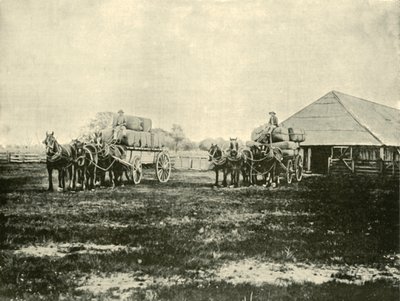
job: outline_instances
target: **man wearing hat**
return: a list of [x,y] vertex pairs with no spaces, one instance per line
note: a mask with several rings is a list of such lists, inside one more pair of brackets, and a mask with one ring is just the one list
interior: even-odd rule
[[276,127],[278,127],[278,118],[276,117],[276,113],[272,111],[270,113],[269,111],[270,118],[268,124],[268,125]]
[[271,138],[271,134],[274,128],[278,127],[278,119],[275,112],[271,111],[270,113],[269,111],[270,118],[266,128],[266,132],[269,138],[268,138],[269,140]]
[[114,128],[113,134],[113,138],[118,142],[120,142],[120,139],[125,136],[126,136],[126,124],[127,122],[122,109],[118,111],[118,116],[115,121],[113,125],[113,130]]

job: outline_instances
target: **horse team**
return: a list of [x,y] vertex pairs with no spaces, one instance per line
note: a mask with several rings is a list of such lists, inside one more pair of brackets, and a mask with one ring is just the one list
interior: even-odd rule
[[[53,133],[46,133],[46,137],[43,142],[46,148],[46,163],[48,174],[49,185],[48,190],[52,191],[54,189],[52,175],[54,170],[58,170],[58,189],[65,191],[68,187],[74,190],[79,188],[93,190],[97,183],[101,186],[105,186],[105,178],[107,172],[113,188],[114,187],[122,184],[122,177],[124,173],[128,180],[131,180],[125,164],[123,163],[126,156],[126,151],[123,147],[104,140],[101,133],[95,133],[94,137],[89,143],[85,143],[76,139],[69,144],[62,145],[58,143]],[[66,187],[66,179],[70,181]]]
[[[123,184],[123,174],[128,181],[132,181],[126,161],[126,149],[122,146],[109,141],[104,140],[101,133],[94,133],[94,136],[88,144],[76,139],[69,144],[62,145],[58,143],[53,133],[46,133],[46,137],[43,142],[46,147],[46,157],[49,185],[48,190],[53,191],[53,182],[52,175],[54,170],[58,170],[58,189],[65,191],[68,187],[73,190],[80,189],[84,189],[93,190],[96,185],[106,186],[106,175],[107,173],[112,187],[118,186]],[[269,152],[264,150],[262,151],[255,146],[248,149],[239,150],[237,139],[230,138],[230,147],[226,150],[221,149],[218,145],[211,145],[208,152],[209,160],[213,165],[216,175],[215,186],[219,187],[219,174],[221,171],[223,175],[222,184],[224,187],[228,186],[227,179],[230,174],[231,186],[235,187],[239,187],[240,183],[240,175],[242,175],[244,185],[249,185],[257,183],[257,175],[262,173],[264,185],[276,183],[280,179],[275,176],[275,166],[274,162],[280,160],[280,154],[271,148]],[[66,187],[66,178],[70,183]],[[267,172],[260,173],[260,170]]]
[[[274,187],[279,183],[279,177],[277,174],[277,166],[279,166],[283,156],[281,151],[277,148],[273,148],[267,145],[262,145],[262,147],[255,145],[245,149],[239,150],[237,139],[230,138],[230,144],[228,149],[224,150],[217,145],[212,144],[208,152],[209,160],[212,164],[216,174],[214,186],[219,187],[219,173],[222,172],[223,176],[222,184],[224,187],[228,187],[227,179],[229,175],[231,180],[230,186],[239,187],[240,183],[240,175],[242,175],[244,185],[250,186],[249,185],[262,183],[264,187],[270,185]],[[257,179],[261,174],[262,180]]]

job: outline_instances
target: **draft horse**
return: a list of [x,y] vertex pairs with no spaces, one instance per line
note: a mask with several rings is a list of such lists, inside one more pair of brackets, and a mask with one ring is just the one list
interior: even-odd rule
[[55,168],[58,172],[58,188],[64,191],[66,187],[65,184],[65,177],[68,172],[69,175],[70,186],[72,186],[75,180],[76,179],[72,179],[73,173],[73,166],[75,162],[76,157],[76,153],[75,148],[71,145],[60,145],[54,136],[54,132],[50,133],[50,134],[46,132],[46,137],[43,142],[46,148],[46,168],[47,166],[49,185],[48,190],[53,192],[53,188],[52,173]]
[[124,173],[128,181],[132,180],[129,176],[128,169],[130,168],[122,162],[126,162],[126,156],[127,154],[125,149],[123,146],[110,143],[108,143],[103,139],[101,131],[100,133],[95,133],[94,141],[97,148],[98,156],[98,161],[100,172],[100,184],[103,185],[105,178],[105,174],[108,170],[109,173],[110,181],[114,187],[123,184],[122,177]]
[[219,172],[222,171],[223,173],[223,180],[222,184],[225,188],[227,186],[226,177],[227,170],[226,169],[226,157],[224,156],[222,151],[220,147],[216,144],[212,144],[209,150],[208,149],[209,162],[213,163],[213,168],[216,174],[215,186],[219,188]]
[[74,140],[73,142],[77,155],[74,173],[74,178],[76,178],[76,173],[78,177],[78,181],[82,184],[84,190],[87,189],[91,190],[94,189],[95,180],[96,174],[96,170],[98,162],[98,158],[96,146],[93,144],[87,144],[82,142],[78,140]]
[[241,153],[239,152],[239,148],[237,140],[237,138],[230,138],[230,144],[229,148],[226,152],[227,154],[226,159],[227,157],[226,169],[227,167],[227,174],[231,174],[231,184],[235,187],[239,187],[240,178],[240,174],[242,170],[242,165],[243,165]]

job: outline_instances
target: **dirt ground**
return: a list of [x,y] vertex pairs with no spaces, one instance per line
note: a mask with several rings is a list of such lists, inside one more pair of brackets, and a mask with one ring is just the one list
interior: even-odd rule
[[174,171],[169,183],[161,184],[154,179],[153,171],[148,170],[142,183],[123,187],[98,189],[92,192],[47,192],[47,178],[44,164],[0,165],[0,300],[201,300],[399,300],[400,268],[399,229],[399,189],[397,180],[341,177],[305,177],[302,182],[271,189],[260,187],[212,188],[214,174],[210,172]]

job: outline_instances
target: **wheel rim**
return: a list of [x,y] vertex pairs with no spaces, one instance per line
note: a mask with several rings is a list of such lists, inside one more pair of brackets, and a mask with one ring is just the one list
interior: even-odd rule
[[132,176],[134,184],[139,184],[142,178],[142,166],[141,161],[139,157],[134,157],[133,162],[132,172]]
[[164,183],[168,181],[171,173],[171,164],[170,160],[169,155],[163,152],[160,152],[157,158],[156,165],[156,174],[157,178],[160,182]]
[[303,160],[301,156],[300,155],[297,159],[296,170],[296,179],[299,183],[302,179],[303,173]]
[[286,174],[287,178],[287,183],[290,184],[292,183],[292,176],[293,176],[292,172],[293,168],[293,164],[292,160],[289,160],[287,164],[287,170]]

